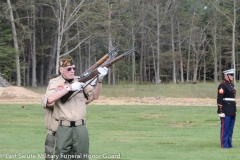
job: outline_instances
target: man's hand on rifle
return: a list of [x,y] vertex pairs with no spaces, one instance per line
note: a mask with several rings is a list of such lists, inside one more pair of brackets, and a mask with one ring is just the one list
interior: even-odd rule
[[75,82],[71,84],[71,91],[80,91],[84,84],[84,83],[79,82]]
[[90,84],[91,86],[95,86],[97,79],[98,78],[96,78],[88,80],[85,84]]
[[108,72],[108,68],[106,67],[100,67],[97,69],[99,73],[100,73],[98,77],[99,79],[103,79],[104,77]]
[[97,79],[96,77],[90,84],[92,85],[90,86],[95,86]]

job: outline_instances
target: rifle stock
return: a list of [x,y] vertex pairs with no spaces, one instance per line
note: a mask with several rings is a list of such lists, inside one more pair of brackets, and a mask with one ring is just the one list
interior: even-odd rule
[[[113,64],[122,59],[134,51],[137,47],[134,48],[124,53],[113,59],[106,62],[102,65],[100,66],[105,67],[109,68],[112,64]],[[82,77],[80,77],[78,81],[84,83],[93,78],[97,76],[99,73],[96,67],[95,69],[90,72],[86,72],[86,74]],[[79,91],[75,91],[77,92],[70,92],[62,97],[60,99],[62,103],[64,103],[71,98],[76,95]],[[73,94],[74,93],[76,94]]]
[[99,66],[103,63],[105,62],[103,61],[106,61],[109,56],[107,53],[106,55],[105,55],[93,65],[87,70],[84,72],[86,73],[93,70]]

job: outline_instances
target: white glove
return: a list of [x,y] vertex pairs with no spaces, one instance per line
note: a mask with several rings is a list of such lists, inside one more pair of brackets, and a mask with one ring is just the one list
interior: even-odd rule
[[220,113],[219,116],[220,117],[222,118],[225,117],[225,113]]
[[100,73],[98,77],[99,79],[103,79],[103,78],[108,72],[108,68],[106,67],[100,67],[97,69],[99,73]]
[[[89,84],[89,82],[92,87],[93,86],[96,84],[97,78],[96,78],[93,80],[91,79],[86,82],[85,83],[85,84]],[[91,80],[93,82],[90,83]]]
[[92,87],[93,86],[96,84],[97,78],[96,78],[90,83]]
[[75,82],[71,84],[72,88],[72,91],[80,91],[84,84],[85,83]]

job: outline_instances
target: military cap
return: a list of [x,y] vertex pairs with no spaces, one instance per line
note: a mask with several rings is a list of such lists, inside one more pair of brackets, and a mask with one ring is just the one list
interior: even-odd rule
[[235,70],[234,69],[231,69],[227,70],[223,71],[223,72],[225,75],[230,74],[235,74]]
[[60,67],[64,67],[69,66],[75,65],[74,64],[73,60],[71,56],[65,56],[61,57],[59,61]]

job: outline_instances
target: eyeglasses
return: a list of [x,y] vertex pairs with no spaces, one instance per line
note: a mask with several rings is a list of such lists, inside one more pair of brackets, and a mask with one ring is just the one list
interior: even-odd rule
[[235,75],[232,73],[228,75],[233,76]]
[[77,67],[71,67],[66,69],[68,70],[66,71],[69,71],[74,70],[75,72],[76,68]]

